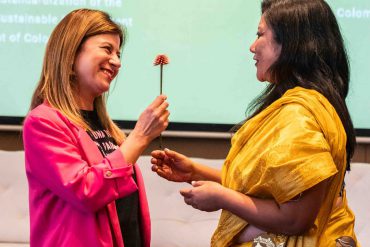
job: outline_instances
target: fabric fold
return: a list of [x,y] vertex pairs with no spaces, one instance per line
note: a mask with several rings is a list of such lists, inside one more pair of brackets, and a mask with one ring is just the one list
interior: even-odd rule
[[[314,227],[303,236],[289,237],[288,246],[315,246],[308,244],[316,243],[324,231],[334,206],[335,200],[339,194],[346,169],[346,133],[339,117],[334,108],[324,96],[314,90],[305,89],[301,87],[296,87],[287,91],[283,96],[257,115],[245,123],[232,138],[232,146],[223,166],[222,171],[222,185],[247,195],[260,198],[273,199],[280,204],[290,200],[304,191],[327,179],[331,180],[325,199],[316,219]],[[247,226],[248,222],[223,209],[218,226],[211,240],[211,246],[232,246],[234,237]]]

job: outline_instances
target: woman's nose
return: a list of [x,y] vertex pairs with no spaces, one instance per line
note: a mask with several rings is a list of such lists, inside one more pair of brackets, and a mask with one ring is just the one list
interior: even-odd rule
[[255,45],[256,41],[254,41],[251,45],[249,49],[251,53],[255,53]]
[[109,63],[115,66],[115,67],[120,68],[121,66],[121,64],[120,57],[116,55],[115,55],[110,58]]

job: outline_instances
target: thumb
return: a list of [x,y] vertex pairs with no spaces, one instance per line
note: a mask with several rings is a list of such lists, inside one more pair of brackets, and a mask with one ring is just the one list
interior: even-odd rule
[[203,181],[192,181],[191,183],[193,187],[198,187],[203,185],[207,182]]
[[180,194],[184,197],[188,198],[192,196],[192,189],[190,188],[184,188],[180,190]]
[[186,157],[185,156],[175,151],[171,150],[167,148],[165,148],[164,151],[167,156],[172,159],[176,161],[181,159],[182,158]]

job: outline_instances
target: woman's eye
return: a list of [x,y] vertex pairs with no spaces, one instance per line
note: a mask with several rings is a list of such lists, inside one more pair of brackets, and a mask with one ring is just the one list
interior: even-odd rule
[[111,49],[111,48],[107,46],[102,48],[105,49],[108,54],[110,54],[112,50]]

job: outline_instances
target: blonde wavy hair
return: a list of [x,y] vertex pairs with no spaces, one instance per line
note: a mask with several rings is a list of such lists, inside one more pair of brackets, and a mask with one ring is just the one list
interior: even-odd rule
[[[71,12],[63,18],[53,31],[48,41],[44,58],[41,76],[33,95],[30,108],[31,110],[41,104],[46,100],[50,105],[60,111],[71,121],[77,125],[87,130],[92,129],[82,116],[78,105],[75,99],[76,85],[74,66],[75,59],[82,44],[86,39],[94,35],[110,33],[119,35],[121,48],[125,40],[124,29],[113,21],[107,13],[98,10],[84,9],[78,9]],[[118,144],[122,143],[125,137],[123,132],[120,129],[111,119],[108,114],[106,107],[107,93],[104,93],[96,98],[94,102],[94,106],[101,121],[103,128],[107,129]]]

